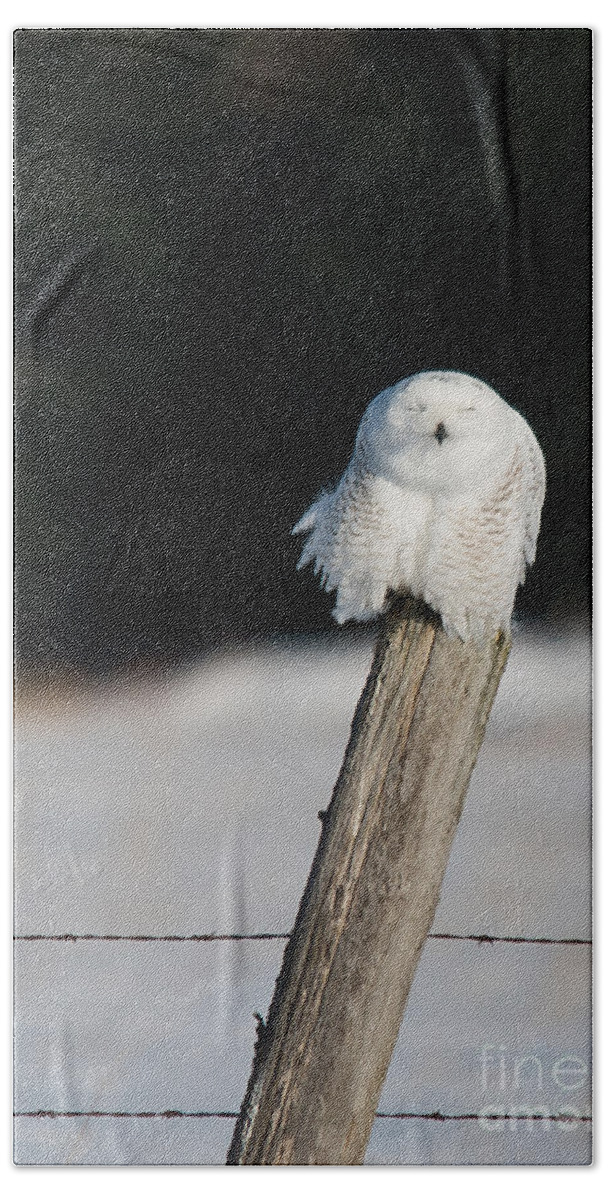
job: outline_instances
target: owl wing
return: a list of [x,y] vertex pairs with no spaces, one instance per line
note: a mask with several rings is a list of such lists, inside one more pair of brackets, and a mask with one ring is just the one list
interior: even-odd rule
[[522,500],[524,507],[524,542],[523,546],[524,560],[520,582],[524,581],[526,564],[531,565],[535,562],[537,538],[539,533],[541,513],[545,495],[546,475],[544,457],[538,441],[527,423],[522,418],[522,455],[524,470],[524,483]]
[[523,580],[527,563],[533,560],[544,490],[544,463],[536,441],[537,454],[529,440],[520,438],[502,471],[491,487],[478,494],[465,494],[461,498],[447,497],[438,507],[433,543],[429,559],[424,599],[441,615],[445,630],[466,639],[480,639],[501,629],[508,632],[517,587]]
[[298,570],[313,562],[326,591],[337,590],[336,604],[333,615],[340,624],[349,619],[367,620],[381,612],[385,604],[387,589],[392,577],[396,551],[394,530],[376,477],[366,471],[355,457],[333,493],[322,493],[293,528],[292,533],[309,533],[299,561]]

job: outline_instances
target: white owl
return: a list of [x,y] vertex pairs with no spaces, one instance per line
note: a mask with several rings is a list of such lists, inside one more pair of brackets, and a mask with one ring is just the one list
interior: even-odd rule
[[534,560],[545,488],[545,464],[539,444],[524,418],[487,385],[475,378],[455,371],[426,371],[407,378],[380,393],[368,406],[360,423],[353,455],[335,491],[323,493],[295,526],[292,533],[309,533],[297,568],[313,562],[327,591],[338,590],[334,615],[339,624],[349,619],[364,621],[385,610],[390,592],[410,592],[440,614],[446,633],[478,641],[501,630],[508,632],[516,591]]

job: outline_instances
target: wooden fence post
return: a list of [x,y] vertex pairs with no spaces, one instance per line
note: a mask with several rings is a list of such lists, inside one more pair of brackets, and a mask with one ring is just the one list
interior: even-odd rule
[[446,636],[436,615],[412,598],[398,599],[384,620],[369,677],[354,716],[350,741],[323,825],[320,841],[277,982],[266,1025],[260,1024],[253,1068],[227,1159],[228,1164],[357,1164],[363,1161],[378,1101],[421,950],[432,923],[451,846],[496,690],[510,650],[508,639],[500,633],[481,647]]

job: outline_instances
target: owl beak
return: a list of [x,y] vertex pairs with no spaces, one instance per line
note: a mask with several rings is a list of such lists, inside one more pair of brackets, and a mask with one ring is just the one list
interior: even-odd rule
[[434,432],[434,436],[440,446],[447,436],[447,432],[445,426],[443,422],[439,422]]

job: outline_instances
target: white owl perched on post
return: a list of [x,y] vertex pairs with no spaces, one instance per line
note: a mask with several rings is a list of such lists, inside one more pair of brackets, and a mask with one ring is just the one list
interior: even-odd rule
[[359,428],[353,455],[335,491],[323,493],[295,526],[292,533],[309,533],[297,568],[313,562],[327,591],[337,590],[334,616],[338,622],[367,620],[385,610],[390,592],[413,594],[440,614],[446,633],[478,641],[501,630],[508,632],[517,588],[534,560],[545,488],[545,467],[542,451],[526,420],[481,380],[455,371],[428,371],[411,376],[380,393],[366,409]]

